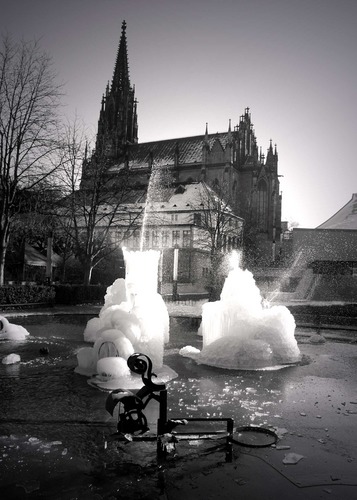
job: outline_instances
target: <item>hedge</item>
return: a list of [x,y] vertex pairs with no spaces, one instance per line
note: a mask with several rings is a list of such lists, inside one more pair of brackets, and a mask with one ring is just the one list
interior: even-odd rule
[[65,305],[71,305],[91,303],[103,303],[106,292],[107,287],[104,285],[73,285],[61,284],[59,285],[55,285],[55,303]]
[[55,292],[52,286],[38,285],[7,285],[0,287],[0,306],[24,304],[44,304],[53,305],[55,298]]

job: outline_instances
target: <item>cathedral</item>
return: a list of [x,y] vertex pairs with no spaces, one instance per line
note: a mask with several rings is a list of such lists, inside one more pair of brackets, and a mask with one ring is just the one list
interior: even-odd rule
[[258,265],[268,265],[278,261],[281,248],[281,196],[279,188],[278,161],[277,147],[270,142],[266,156],[258,147],[249,108],[245,109],[236,125],[227,120],[227,131],[210,134],[206,123],[202,135],[140,143],[138,137],[137,102],[135,95],[135,87],[130,83],[126,31],[127,27],[124,20],[122,28],[112,81],[107,86],[102,98],[95,149],[91,158],[83,162],[82,175],[82,188],[89,187],[96,163],[95,158],[104,157],[112,178],[123,169],[128,169],[134,186],[142,189],[147,186],[153,168],[169,171],[176,194],[179,186],[183,193],[188,188],[203,183],[216,192],[224,192],[229,201],[232,212],[242,223],[244,236],[244,249],[252,262]]

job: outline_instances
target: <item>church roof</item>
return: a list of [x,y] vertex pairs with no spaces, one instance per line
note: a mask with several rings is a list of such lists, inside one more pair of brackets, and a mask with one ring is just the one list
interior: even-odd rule
[[[176,153],[181,164],[190,164],[202,162],[202,152],[206,137],[205,135],[199,135],[190,137],[170,139],[143,143],[135,144],[130,147],[129,160],[130,167],[135,168],[139,168],[150,163],[150,157],[156,166],[174,164],[175,160]],[[207,137],[207,142],[211,150],[217,139],[224,150],[229,140],[229,132],[210,134]]]
[[357,193],[353,193],[351,200],[330,218],[324,223],[317,227],[317,229],[340,229],[357,230]]
[[150,209],[159,212],[187,212],[207,210],[215,210],[217,203],[221,203],[221,210],[233,216],[238,219],[241,219],[234,215],[233,211],[229,204],[221,201],[219,197],[210,186],[202,182],[196,182],[183,185],[171,186],[164,189],[155,190],[151,193],[149,201],[145,199],[144,191],[138,190],[138,196],[134,196],[126,202],[132,207],[135,206],[142,209],[146,202]]

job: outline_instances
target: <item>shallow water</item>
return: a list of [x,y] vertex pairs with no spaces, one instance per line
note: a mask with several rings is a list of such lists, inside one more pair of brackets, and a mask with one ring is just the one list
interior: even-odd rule
[[[77,349],[87,344],[83,342],[84,327],[90,316],[28,316],[14,318],[10,321],[25,326],[32,335],[24,342],[0,341],[0,359],[12,352],[20,354],[22,363],[14,365],[0,365],[0,389],[2,397],[0,408],[0,491],[8,498],[19,498],[16,484],[20,483],[26,491],[44,491],[42,498],[78,498],[93,499],[98,492],[104,498],[120,491],[120,498],[131,498],[134,490],[137,498],[156,499],[158,469],[155,444],[151,442],[124,444],[111,443],[104,450],[104,443],[107,437],[116,430],[116,420],[105,411],[106,394],[88,385],[87,378],[75,373]],[[351,419],[355,418],[357,402],[355,396],[357,365],[356,344],[327,343],[319,345],[299,344],[306,362],[280,370],[263,372],[243,371],[237,372],[198,365],[192,360],[178,355],[179,349],[188,344],[201,349],[201,338],[196,335],[197,326],[188,318],[171,319],[170,342],[165,348],[164,362],[179,374],[168,385],[168,417],[232,417],[236,427],[252,424],[279,429],[289,435],[306,436],[307,442],[319,443],[326,438],[326,429],[339,429],[338,439],[331,442],[331,450],[337,450],[341,456],[349,456],[356,447],[351,435]],[[202,455],[203,446],[213,446],[212,442],[198,445],[196,440],[186,445],[179,443],[174,466]],[[158,405],[153,401],[148,408],[149,427],[154,431]],[[214,455],[213,461],[224,460],[224,451],[221,447]],[[39,350],[46,346],[50,354],[42,355]],[[63,481],[64,477],[76,479]],[[81,488],[83,495],[77,496]]]
[[[0,390],[3,398],[0,407],[0,461],[5,479],[11,483],[20,471],[27,487],[31,488],[34,468],[46,466],[51,474],[74,467],[82,471],[87,469],[86,478],[98,464],[107,464],[105,478],[110,472],[109,463],[115,463],[115,469],[129,463],[136,464],[145,468],[156,463],[156,446],[152,443],[125,445],[109,444],[108,449],[104,450],[104,443],[107,437],[116,430],[116,420],[105,409],[106,394],[88,385],[87,378],[74,372],[77,349],[88,344],[83,341],[83,332],[89,316],[80,315],[76,316],[32,316],[12,318],[10,323],[21,324],[31,333],[28,339],[20,342],[0,341],[0,358],[13,352],[21,355],[21,363],[12,365],[0,365]],[[236,426],[249,424],[268,425],[279,411],[279,404],[288,379],[287,375],[299,367],[293,367],[275,372],[236,372],[198,365],[192,360],[179,355],[179,349],[188,344],[201,348],[201,338],[196,334],[197,326],[187,319],[171,319],[170,341],[165,348],[164,363],[177,372],[179,377],[166,384],[168,392],[168,417],[232,417]],[[145,410],[151,432],[155,432],[159,406],[153,400]],[[43,348],[48,348],[48,354],[40,354]]]
[[[88,386],[86,378],[73,372],[76,365],[76,351],[81,347],[88,344],[83,341],[83,332],[88,316],[30,316],[13,319],[11,323],[22,324],[30,333],[29,339],[20,342],[4,341],[0,344],[1,358],[12,352],[21,355],[21,363],[12,365],[0,365],[0,387],[3,397],[3,403],[0,410],[0,420],[22,419],[35,423],[40,421],[63,422],[68,421],[109,422],[111,417],[104,410],[105,394]],[[179,349],[188,343],[200,348],[202,339],[196,335],[196,328],[186,320],[172,320],[170,342],[165,349],[164,362],[179,374],[178,378],[168,383],[168,409],[178,415],[197,416],[198,412],[204,416],[218,417],[223,416],[235,418],[243,424],[257,420],[264,422],[269,414],[268,410],[276,403],[286,375],[280,372],[238,372],[197,365],[194,361],[181,357],[178,353]],[[43,348],[48,348],[48,354],[40,354]],[[286,370],[293,370],[297,367],[291,367]]]
[[[43,492],[43,498],[78,498],[93,499],[96,493],[109,496],[120,491],[121,498],[131,498],[134,490],[137,497],[148,499],[156,498],[158,465],[155,442],[126,443],[110,443],[104,448],[105,439],[116,430],[116,420],[104,410],[107,394],[88,385],[87,378],[74,372],[76,365],[76,350],[84,345],[83,332],[89,315],[68,316],[24,316],[11,319],[12,323],[20,324],[28,329],[31,336],[24,342],[0,341],[0,359],[12,352],[20,354],[22,363],[14,365],[0,365],[0,389],[3,401],[0,407],[0,490],[8,498],[18,498],[18,484],[27,491]],[[349,415],[355,414],[355,382],[350,375],[356,373],[355,346],[327,343],[320,345],[299,344],[306,362],[280,370],[260,372],[224,370],[196,364],[193,360],[179,356],[179,350],[187,344],[201,349],[202,340],[197,334],[197,324],[187,318],[171,318],[170,343],[165,348],[164,363],[177,372],[179,376],[167,384],[168,396],[168,417],[232,417],[236,427],[252,424],[308,435],[316,432],[316,439],[324,437],[326,428],[336,428],[340,413],[345,410],[338,424],[340,429],[345,429],[346,442],[350,444]],[[188,443],[178,443],[174,467],[197,460],[207,449],[214,462],[224,459],[224,443],[202,442],[193,441]],[[151,431],[155,432],[158,404],[153,400],[145,410]],[[40,348],[48,347],[48,355],[40,354]],[[178,431],[193,430],[180,427]],[[64,477],[76,479],[63,481]],[[77,496],[80,489],[84,495]]]

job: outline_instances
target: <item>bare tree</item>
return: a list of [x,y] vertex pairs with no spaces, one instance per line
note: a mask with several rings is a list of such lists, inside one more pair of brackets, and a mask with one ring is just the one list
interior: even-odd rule
[[243,221],[233,213],[228,187],[216,185],[212,188],[202,182],[202,188],[195,207],[195,224],[197,228],[196,245],[206,252],[207,252],[210,258],[210,265],[208,285],[210,296],[210,300],[218,300],[225,275],[222,266],[225,255],[233,249],[241,248],[243,232]]
[[61,87],[55,83],[55,76],[49,56],[42,52],[37,42],[15,42],[7,35],[3,38],[0,50],[0,285],[4,284],[4,275],[5,259],[11,230],[11,226],[19,206],[18,200],[19,194],[25,188],[29,190],[33,189],[46,179],[58,166],[52,162],[51,157],[57,147],[57,114],[61,92]]
[[124,240],[138,227],[138,223],[141,217],[141,211],[134,212],[128,208],[142,193],[138,193],[131,185],[131,175],[128,167],[124,165],[120,167],[114,166],[115,173],[111,173],[110,169],[113,165],[104,154],[93,153],[88,159],[88,150],[86,137],[78,121],[74,120],[72,124],[66,125],[62,148],[62,158],[61,183],[67,195],[61,202],[59,211],[61,230],[68,235],[74,254],[81,264],[83,271],[83,284],[90,284],[93,268],[119,248],[120,243],[113,235],[120,228],[120,239]]

